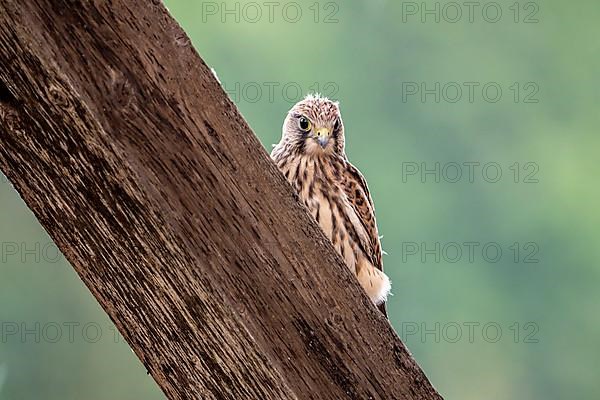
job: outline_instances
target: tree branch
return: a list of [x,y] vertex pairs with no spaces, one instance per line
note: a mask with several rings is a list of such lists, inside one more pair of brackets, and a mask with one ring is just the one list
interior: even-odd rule
[[168,397],[178,399],[440,399],[388,323],[373,306],[313,220],[307,213],[185,35],[160,2],[68,0],[0,0],[0,166]]

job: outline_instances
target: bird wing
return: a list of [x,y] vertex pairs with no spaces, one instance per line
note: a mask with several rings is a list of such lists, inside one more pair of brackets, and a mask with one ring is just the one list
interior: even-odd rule
[[[376,222],[373,202],[370,195],[366,181],[358,169],[349,162],[345,160],[345,170],[342,177],[341,184],[346,195],[360,222],[363,229],[366,234],[358,234],[359,243],[370,262],[378,269],[383,270],[382,255],[381,245]],[[356,229],[357,233],[362,230]]]

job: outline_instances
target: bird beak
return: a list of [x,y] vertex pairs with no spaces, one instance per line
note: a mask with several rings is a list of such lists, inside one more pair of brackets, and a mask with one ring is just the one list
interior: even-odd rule
[[329,138],[330,130],[327,128],[320,128],[316,130],[317,137],[316,137],[320,145],[324,148],[327,144],[329,142]]

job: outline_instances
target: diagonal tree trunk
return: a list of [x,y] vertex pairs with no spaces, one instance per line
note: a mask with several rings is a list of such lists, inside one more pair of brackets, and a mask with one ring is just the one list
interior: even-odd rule
[[120,0],[0,0],[0,166],[168,397],[172,399],[441,399],[388,323],[371,304],[323,234],[302,207],[242,117],[160,1],[140,2]]

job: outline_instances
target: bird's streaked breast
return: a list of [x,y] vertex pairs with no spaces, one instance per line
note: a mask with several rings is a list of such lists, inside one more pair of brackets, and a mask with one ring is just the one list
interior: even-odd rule
[[314,157],[304,156],[298,156],[283,162],[278,163],[279,168],[294,187],[302,200],[325,234],[333,244],[338,253],[342,256],[350,269],[355,273],[360,254],[357,235],[366,235],[364,228],[341,187],[335,173],[337,168],[338,172],[344,166],[331,164],[337,160],[325,160]]

